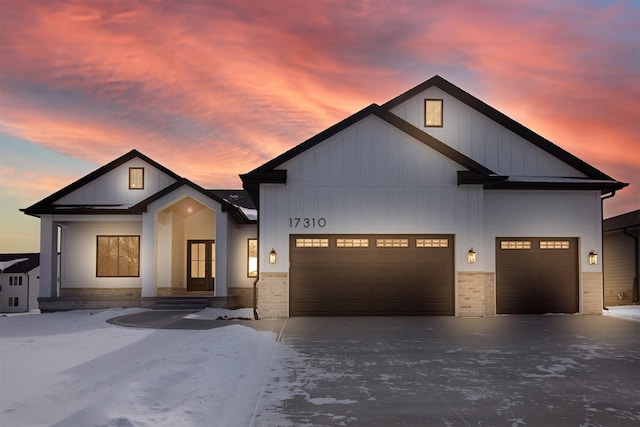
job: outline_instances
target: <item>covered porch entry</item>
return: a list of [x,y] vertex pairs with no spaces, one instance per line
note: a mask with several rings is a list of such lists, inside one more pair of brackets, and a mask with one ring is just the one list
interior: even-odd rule
[[155,239],[157,296],[216,296],[221,295],[216,285],[217,267],[216,258],[216,227],[217,217],[215,208],[191,196],[187,195],[176,200],[158,211],[156,215]]

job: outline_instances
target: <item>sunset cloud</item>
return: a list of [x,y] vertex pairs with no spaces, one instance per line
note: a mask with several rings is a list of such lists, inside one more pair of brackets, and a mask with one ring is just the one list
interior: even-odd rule
[[[99,166],[134,148],[207,188],[240,187],[239,176],[371,103],[383,103],[437,73],[615,178],[633,184],[605,204],[611,215],[639,207],[640,163],[640,6],[633,2],[588,1],[452,2],[323,0],[318,2],[275,0],[160,1],[4,0],[0,17],[0,134]],[[67,178],[41,170],[30,172],[31,185],[19,182],[1,187],[4,198],[8,187],[39,186],[45,197]],[[3,181],[12,179],[6,168],[22,166],[1,161]]]

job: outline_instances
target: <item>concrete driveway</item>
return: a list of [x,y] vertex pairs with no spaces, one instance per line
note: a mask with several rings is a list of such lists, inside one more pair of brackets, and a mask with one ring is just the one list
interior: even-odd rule
[[559,316],[502,316],[487,318],[424,317],[396,318],[294,318],[286,320],[281,329],[281,343],[277,346],[252,422],[253,426],[510,426],[640,426],[640,322],[600,316]]

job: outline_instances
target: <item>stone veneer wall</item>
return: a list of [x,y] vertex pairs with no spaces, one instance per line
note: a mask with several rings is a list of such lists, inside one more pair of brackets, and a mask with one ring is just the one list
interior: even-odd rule
[[284,272],[280,273],[260,273],[260,279],[257,290],[257,296],[258,304],[257,309],[259,318],[287,318],[289,315],[289,292],[288,273]]
[[228,295],[231,297],[237,297],[237,305],[239,306],[233,308],[254,308],[254,288],[238,287],[229,287],[228,290]]
[[602,314],[603,308],[603,287],[602,272],[583,272],[582,275],[583,290],[582,295],[582,307],[581,314]]
[[476,317],[496,315],[495,296],[495,273],[491,272],[458,272],[458,306],[457,315],[461,317]]
[[79,309],[97,309],[114,308],[139,307],[140,303],[141,289],[139,288],[61,288],[60,293],[60,297],[54,298],[38,298],[40,310],[44,312],[51,311],[59,311]]

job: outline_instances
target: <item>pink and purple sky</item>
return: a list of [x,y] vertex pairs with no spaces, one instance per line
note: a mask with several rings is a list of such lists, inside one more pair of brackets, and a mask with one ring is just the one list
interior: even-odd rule
[[528,1],[312,0],[186,0],[182,1],[0,0],[0,252],[39,252],[39,221],[19,211],[134,148],[179,174],[207,188],[242,188],[238,174],[247,172],[368,105],[384,102],[438,74],[616,179],[632,184],[605,202],[605,218],[640,208],[640,2],[633,0]]

